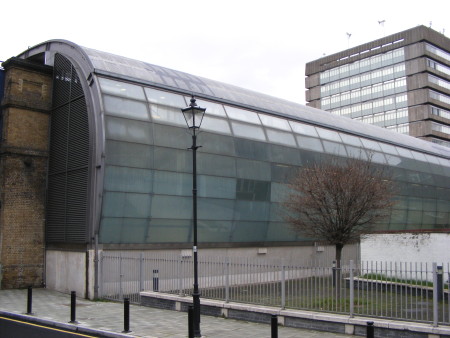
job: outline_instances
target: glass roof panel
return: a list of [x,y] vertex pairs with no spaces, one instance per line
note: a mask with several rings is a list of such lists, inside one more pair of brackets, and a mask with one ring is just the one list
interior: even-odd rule
[[133,119],[137,119],[149,121],[150,120],[146,102],[130,100],[124,98],[106,95],[104,95],[104,102],[105,110],[106,114],[111,115],[119,116]]
[[234,135],[238,137],[249,138],[259,140],[266,141],[266,138],[263,130],[262,127],[248,124],[246,124],[234,121],[231,121],[231,124]]
[[413,158],[414,158],[410,150],[406,149],[402,147],[396,147],[399,154],[401,156],[412,159]]
[[234,107],[226,106],[225,108],[228,116],[229,118],[255,124],[261,124],[261,123],[257,114],[253,112],[247,110],[239,109]]
[[[119,78],[168,88],[172,87],[174,90],[188,94],[194,92],[196,96],[204,95],[235,104],[242,107],[307,122],[308,124],[321,126],[361,136],[367,135],[369,137],[407,147],[413,148],[420,152],[422,151],[436,154],[450,159],[450,150],[446,147],[437,145],[429,142],[372,125],[334,115],[324,111],[242,88],[163,67],[92,49],[79,46],[63,40],[55,40],[55,44],[50,46],[57,51],[61,43],[69,45],[79,55],[86,55],[92,69],[85,69],[86,73],[93,72]],[[36,46],[36,51],[42,50],[42,45]],[[33,49],[26,51],[31,56]]]
[[227,120],[214,117],[210,116],[206,116],[206,113],[205,116],[202,121],[201,128],[201,130],[208,130],[217,132],[225,134],[231,134],[231,130],[229,124]]
[[372,160],[375,163],[379,163],[386,164],[387,162],[387,161],[383,153],[379,152],[371,152]]
[[344,143],[350,145],[358,147],[362,147],[362,143],[360,138],[358,137],[343,133],[340,133],[340,135]]
[[268,139],[272,142],[286,145],[296,147],[296,143],[294,137],[291,133],[286,132],[267,128],[266,131]]
[[342,143],[331,142],[326,140],[323,140],[322,142],[324,146],[325,152],[340,156],[347,156],[347,153],[345,147]]
[[318,135],[317,131],[315,127],[311,125],[303,124],[292,121],[289,121],[290,124],[294,132],[300,134],[308,136],[318,137]]
[[148,101],[152,103],[173,107],[180,109],[180,115],[181,113],[181,109],[187,106],[186,102],[183,96],[172,93],[151,88],[145,88],[145,92],[147,96]]
[[327,129],[320,128],[316,128],[318,133],[319,133],[319,136],[324,139],[329,140],[336,142],[342,143],[342,141],[340,137],[338,132]]
[[415,159],[418,160],[425,162],[427,162],[427,159],[423,153],[420,153],[415,151],[411,151],[412,154]]
[[182,126],[187,127],[186,122],[182,113],[180,109],[171,107],[167,107],[155,105],[150,105],[152,118],[155,123],[168,123]]
[[103,78],[99,78],[100,85],[103,93],[125,97],[135,99],[141,100],[145,100],[144,93],[142,87],[135,85],[127,83],[112,80]]
[[440,165],[440,163],[437,157],[430,155],[425,154],[425,158],[426,157],[428,162]]
[[379,143],[379,144],[381,147],[381,148],[385,153],[390,154],[399,155],[396,147],[394,146],[383,143]]
[[320,139],[301,135],[296,135],[296,137],[298,144],[299,148],[315,151],[319,152],[323,152],[324,151],[322,143]]
[[[197,105],[203,108],[207,108],[206,109],[205,115],[214,115],[222,117],[226,117],[226,116],[223,105],[209,101],[202,100],[200,99],[196,99],[196,101]],[[186,102],[190,102],[190,97],[185,97],[186,101]]]
[[263,125],[273,128],[289,131],[291,131],[291,129],[287,120],[263,114],[259,114],[259,116]]
[[366,140],[368,139],[361,138],[362,143],[365,148],[370,150],[381,151],[381,148],[379,143],[371,140]]

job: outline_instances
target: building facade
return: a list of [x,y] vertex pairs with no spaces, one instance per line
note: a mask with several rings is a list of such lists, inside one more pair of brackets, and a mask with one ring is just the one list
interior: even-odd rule
[[[41,135],[45,140],[41,155],[49,157],[44,172],[45,218],[36,210],[36,226],[45,229],[42,284],[63,291],[73,290],[93,298],[99,279],[98,258],[101,251],[153,250],[186,251],[192,247],[192,155],[189,150],[191,139],[180,109],[186,107],[193,93],[206,112],[198,139],[198,236],[200,249],[219,254],[255,255],[259,252],[297,259],[304,257],[312,241],[296,234],[284,220],[282,204],[287,195],[286,185],[299,167],[339,157],[372,158],[376,165],[389,167],[394,174],[392,183],[398,186],[397,202],[384,222],[376,225],[375,231],[449,231],[450,224],[450,150],[442,146],[373,126],[331,115],[326,112],[200,77],[80,46],[64,40],[51,40],[33,47],[4,64],[6,74],[5,93],[17,87],[16,102],[25,94],[23,77],[14,74],[15,65],[21,64],[32,73],[39,72],[51,80],[47,85],[32,81],[29,87],[35,91],[32,97],[43,100],[51,89],[50,111],[37,111],[50,118],[50,128],[44,123],[4,123],[4,140],[2,144],[2,161],[7,160],[6,146],[14,132],[21,132],[17,140],[27,139],[27,135]],[[2,163],[2,206],[7,198],[7,184],[21,184],[28,190],[20,195],[32,199],[34,177],[21,175],[35,171],[34,159],[24,159],[9,180],[4,179],[9,172]],[[12,205],[0,209],[1,232],[6,233],[15,225],[6,215],[16,209]],[[4,121],[10,106],[5,96],[3,103]],[[40,142],[31,140],[23,149],[37,148]],[[28,113],[20,110],[16,115],[24,118]],[[28,220],[18,217],[24,227]],[[1,285],[8,285],[5,274]],[[35,115],[36,122],[44,117]],[[4,236],[3,247],[8,244]]]
[[450,147],[450,39],[430,28],[420,26],[327,56],[306,64],[306,97],[307,105],[339,115],[382,127]]

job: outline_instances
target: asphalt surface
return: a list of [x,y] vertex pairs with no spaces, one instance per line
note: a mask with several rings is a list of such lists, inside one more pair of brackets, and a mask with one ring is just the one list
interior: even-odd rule
[[87,335],[83,334],[75,333],[62,329],[54,328],[32,323],[24,322],[20,320],[2,317],[0,317],[0,337],[9,338],[31,338],[29,337],[38,338],[77,338],[84,337],[88,338],[93,337],[91,338],[100,337],[97,335]]
[[[101,335],[105,337],[145,337],[149,338],[162,337],[187,337],[188,322],[187,313],[146,307],[135,305],[130,305],[130,333],[124,335],[123,303],[96,301],[90,301],[85,299],[77,298],[76,318],[78,324],[70,324],[70,295],[44,289],[33,289],[32,315],[27,315],[27,290],[0,290],[0,317],[12,316],[18,321],[31,321],[36,325],[50,325],[59,330],[76,331],[76,337]],[[233,337],[262,338],[271,336],[271,328],[269,324],[263,324],[206,316],[201,316],[201,332],[204,337],[227,338]],[[328,338],[351,337],[348,335],[279,326],[278,333],[279,337],[286,338],[300,337],[305,338]],[[37,326],[31,327],[33,335],[28,337],[37,337]],[[5,335],[0,334],[1,338],[9,338],[9,333]],[[15,334],[12,338],[20,337]]]

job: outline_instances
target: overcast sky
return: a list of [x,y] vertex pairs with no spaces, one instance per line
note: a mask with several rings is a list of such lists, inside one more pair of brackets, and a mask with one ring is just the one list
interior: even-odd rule
[[75,1],[24,0],[3,2],[1,6],[1,24],[0,61],[5,60],[36,44],[52,39],[65,39],[84,46],[140,60],[235,85],[300,103],[305,103],[304,75],[305,64],[312,60],[422,24],[428,26],[450,37],[450,25],[448,17],[450,10],[450,0],[406,1],[402,0],[352,1],[340,0],[279,0],[275,1],[259,0],[133,0],[121,1],[79,0]]

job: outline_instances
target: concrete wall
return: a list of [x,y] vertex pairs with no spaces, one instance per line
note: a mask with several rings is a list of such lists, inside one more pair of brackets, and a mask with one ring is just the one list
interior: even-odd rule
[[450,233],[400,233],[398,234],[373,234],[364,236],[361,240],[361,261],[374,261],[405,262],[450,263]]
[[[47,249],[46,254],[46,288],[66,293],[76,291],[78,296],[91,299],[95,299],[95,250],[79,251],[73,251],[53,249]],[[314,243],[307,245],[297,246],[275,247],[233,248],[227,248],[205,249],[199,248],[199,257],[222,257],[258,259],[282,259],[285,263],[313,265],[331,266],[335,256],[335,247]],[[192,255],[192,249],[149,250],[145,251],[131,250],[113,250],[103,251],[100,247],[100,251],[120,255],[138,257],[141,252],[151,256],[152,252],[159,257],[166,255],[179,255],[185,257]],[[346,262],[351,259],[355,260],[359,259],[359,245],[353,244],[344,247],[343,258]],[[122,273],[125,275],[138,276],[138,271],[133,271],[137,267],[133,265],[124,265]],[[110,276],[119,270],[115,270],[107,274]],[[99,276],[99,282],[103,279]]]
[[86,252],[59,251],[55,250],[47,250],[46,255],[46,286],[47,288],[65,293],[69,293],[72,291],[76,291],[78,296],[86,297],[87,272],[86,267]]

